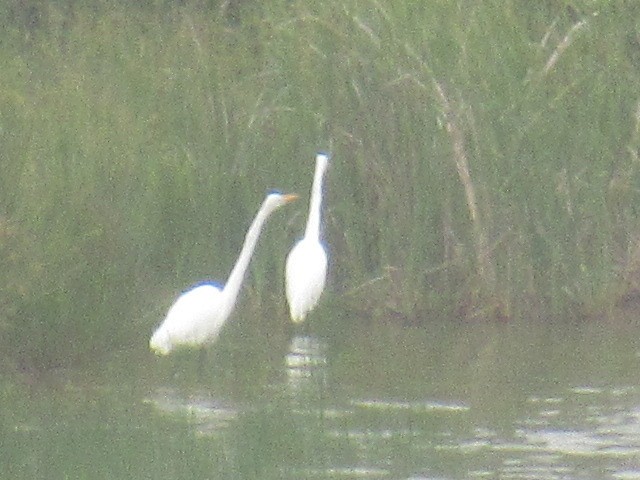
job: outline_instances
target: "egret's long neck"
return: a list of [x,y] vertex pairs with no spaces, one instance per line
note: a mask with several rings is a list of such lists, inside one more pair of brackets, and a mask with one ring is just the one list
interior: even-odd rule
[[240,289],[243,279],[251,258],[264,223],[273,210],[264,202],[261,207],[248,230],[239,256],[230,274],[222,292],[229,307],[234,305]]
[[308,219],[305,234],[305,238],[312,238],[317,239],[320,235],[321,212],[322,200],[322,189],[323,177],[328,164],[328,158],[325,156],[318,156],[317,158],[314,178],[312,186]]

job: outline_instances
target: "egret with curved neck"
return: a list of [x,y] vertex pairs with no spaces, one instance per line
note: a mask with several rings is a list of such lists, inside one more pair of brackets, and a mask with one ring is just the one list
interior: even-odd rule
[[326,279],[327,267],[327,254],[324,246],[321,241],[321,218],[323,187],[323,178],[329,164],[330,155],[320,151],[316,156],[316,164],[311,193],[309,213],[304,237],[293,247],[287,258],[285,272],[285,289],[291,318],[294,323],[302,323],[308,314],[316,305],[323,291]]
[[244,276],[255,248],[262,229],[267,219],[276,209],[297,198],[296,194],[282,194],[277,192],[267,195],[247,232],[240,254],[224,288],[212,283],[202,283],[180,295],[170,308],[165,319],[150,339],[150,348],[158,354],[165,355],[180,346],[199,346],[215,341],[223,325],[234,309]]

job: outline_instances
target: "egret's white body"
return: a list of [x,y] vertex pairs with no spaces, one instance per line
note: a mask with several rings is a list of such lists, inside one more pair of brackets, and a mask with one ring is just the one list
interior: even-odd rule
[[316,305],[323,291],[326,279],[327,269],[327,254],[324,246],[321,242],[320,235],[322,200],[322,187],[324,175],[329,163],[329,155],[320,151],[316,156],[316,164],[311,193],[309,214],[304,237],[294,246],[287,257],[285,273],[285,289],[291,318],[294,323],[300,323],[304,321],[307,315]]
[[224,323],[233,310],[247,268],[263,226],[270,214],[279,207],[295,199],[297,195],[288,195],[277,193],[271,193],[264,200],[246,235],[241,252],[224,288],[212,283],[203,283],[183,293],[170,308],[165,319],[150,339],[150,348],[159,354],[166,355],[179,346],[198,346],[215,341]]

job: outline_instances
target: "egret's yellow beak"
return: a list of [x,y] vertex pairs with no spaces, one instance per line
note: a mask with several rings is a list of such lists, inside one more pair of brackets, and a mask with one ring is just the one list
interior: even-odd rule
[[285,194],[284,197],[285,203],[289,203],[290,202],[298,199],[300,195],[296,194]]

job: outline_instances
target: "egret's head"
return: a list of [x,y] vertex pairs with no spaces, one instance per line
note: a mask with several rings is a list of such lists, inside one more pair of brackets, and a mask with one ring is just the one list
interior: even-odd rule
[[270,191],[265,200],[265,203],[271,206],[272,209],[279,207],[297,199],[299,195],[295,194],[285,194],[275,190]]
[[327,152],[323,151],[319,151],[316,155],[316,176],[322,176],[329,166],[331,155]]
[[318,160],[329,161],[331,157],[331,154],[328,152],[321,150],[316,153],[316,160]]

